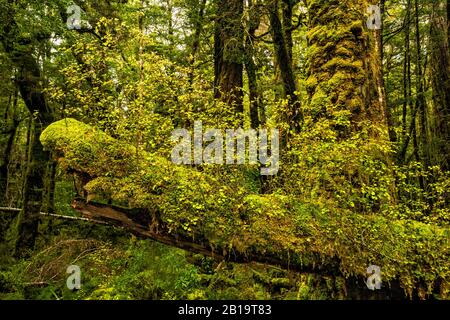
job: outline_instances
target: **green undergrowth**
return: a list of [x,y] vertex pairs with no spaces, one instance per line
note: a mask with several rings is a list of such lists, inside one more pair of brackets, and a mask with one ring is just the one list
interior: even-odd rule
[[[186,299],[191,300],[256,299],[321,299],[332,298],[326,282],[313,276],[302,275],[272,267],[254,264],[250,265],[243,265],[218,262],[200,255],[194,255],[150,241],[123,238],[119,243],[106,242],[90,239],[65,239],[61,237],[54,237],[52,243],[36,251],[30,259],[4,265],[0,270],[0,299],[77,300],[83,299],[92,300],[123,300]],[[66,267],[73,264],[79,265],[81,272],[81,289],[73,291],[67,288],[66,281],[69,276],[66,272]]]

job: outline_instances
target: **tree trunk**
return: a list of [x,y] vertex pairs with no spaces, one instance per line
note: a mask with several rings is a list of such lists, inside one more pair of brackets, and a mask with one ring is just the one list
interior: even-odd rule
[[[278,195],[255,195],[251,190],[237,196],[233,185],[227,185],[208,175],[189,168],[174,165],[169,160],[143,152],[140,159],[135,159],[132,146],[114,139],[94,128],[73,119],[65,119],[52,124],[41,135],[41,142],[57,155],[64,170],[90,176],[85,187],[91,199],[100,194],[128,204],[126,209],[77,201],[73,206],[88,218],[110,221],[131,231],[170,245],[232,261],[243,262],[254,261],[278,265],[294,270],[317,273],[366,279],[367,262],[374,261],[390,272],[386,282],[400,280],[402,286],[408,286],[412,281],[419,282],[425,279],[429,283],[442,277],[443,284],[448,283],[449,274],[438,272],[448,265],[450,250],[447,228],[417,222],[411,223],[381,216],[336,210],[331,213],[289,197]],[[220,189],[226,196],[225,201],[218,200],[217,194],[209,191]],[[427,264],[422,264],[425,254],[434,256]],[[420,232],[434,236],[418,238],[414,236]],[[430,248],[439,248],[439,254],[429,252]],[[386,241],[398,238],[403,241]],[[405,254],[410,263],[405,264]],[[124,194],[131,187],[133,192]],[[163,182],[161,176],[167,177]]]
[[[446,21],[445,5],[443,1],[433,0],[432,7],[432,12],[430,33],[431,59],[431,71],[433,95],[433,102],[436,121],[434,132],[437,142],[437,163],[445,170],[450,170],[450,58],[448,37],[445,32],[448,32],[448,20]],[[449,11],[449,5],[447,0],[447,15]]]
[[197,16],[195,17],[194,24],[195,25],[193,38],[191,50],[191,57],[189,61],[190,66],[189,75],[189,81],[191,89],[194,79],[194,66],[200,45],[200,38],[203,28],[204,16],[206,5],[206,0],[200,0],[199,5],[200,7]]
[[[380,98],[381,68],[379,56],[372,53],[378,52],[376,43],[371,32],[366,31],[365,26],[366,19],[363,15],[369,6],[367,1],[333,1],[333,6],[328,2],[317,0],[309,1],[310,17],[308,39],[311,48],[308,60],[309,64],[307,86],[311,110],[316,121],[324,117],[336,122],[334,126],[342,139],[361,128],[362,122],[368,120],[375,124],[386,127],[385,109]],[[348,125],[342,123],[343,114],[347,114]]]
[[303,114],[301,108],[301,104],[297,94],[296,81],[292,66],[292,62],[290,55],[289,47],[291,44],[286,39],[285,34],[279,14],[279,0],[274,0],[269,6],[269,17],[271,28],[272,37],[274,45],[275,55],[277,60],[277,64],[280,69],[280,75],[283,83],[284,93],[288,100],[289,104],[289,110],[286,119],[295,132],[300,132],[303,121]]
[[[13,96],[12,104],[12,108],[14,113],[11,126],[8,126],[8,130],[4,134],[8,134],[6,145],[3,151],[4,153],[1,165],[0,166],[0,205],[7,205],[7,197],[8,175],[8,167],[14,142],[19,124],[15,117],[17,105],[18,95],[18,90],[16,89]],[[5,114],[5,121],[8,122],[8,111]]]
[[[418,151],[420,155],[420,161],[424,164],[425,168],[429,168],[429,160],[430,156],[428,133],[427,105],[425,100],[424,83],[423,61],[422,52],[420,29],[420,25],[419,8],[418,0],[415,0],[414,4],[415,6],[415,29],[416,51],[416,95],[417,93],[416,102],[416,107],[419,112],[420,118],[419,117],[421,147]],[[420,183],[424,185],[424,180]]]
[[286,49],[290,60],[292,65],[293,59],[293,51],[292,24],[294,0],[282,0],[282,9],[283,23],[283,27],[284,35],[286,43]]
[[[403,90],[404,98],[402,116],[402,144],[397,159],[400,164],[405,163],[408,149],[416,121],[417,109],[413,105],[412,95],[411,58],[410,40],[411,8],[411,0],[408,0],[406,5],[405,28],[404,32],[405,38],[404,74]],[[409,129],[408,131],[407,120],[408,108],[411,114],[411,119]]]
[[0,167],[0,205],[7,205],[7,200],[6,196],[7,192],[8,176],[8,166],[11,153],[15,136],[17,130],[17,126],[15,124],[9,131],[6,145],[3,151],[4,153],[2,161],[3,161]]
[[[53,121],[53,114],[47,104],[41,86],[41,75],[38,63],[32,54],[34,49],[30,43],[20,38],[20,30],[14,19],[14,13],[11,7],[10,12],[7,14],[8,20],[4,25],[3,32],[0,36],[0,40],[12,61],[19,71],[17,77],[17,84],[22,98],[31,115],[34,117],[33,131],[31,137],[28,163],[24,185],[23,210],[19,216],[18,227],[18,237],[16,243],[16,256],[21,257],[34,248],[35,240],[38,232],[39,214],[43,202],[44,184],[44,180],[47,164],[49,160],[49,153],[44,150],[42,145],[39,140],[40,135],[45,127]],[[22,44],[17,47],[17,43]]]
[[243,114],[243,91],[242,93],[243,81],[244,47],[244,29],[241,21],[243,14],[243,0],[216,0],[217,10],[217,19],[215,25],[214,50],[214,60],[215,78],[214,82],[215,98],[219,99],[235,108],[237,114]]
[[[15,138],[17,133],[19,123],[15,117],[15,111],[17,107],[17,100],[18,92],[16,89],[15,91],[13,99],[12,107],[14,111],[14,115],[12,120],[12,124],[4,134],[8,135],[5,148],[2,151],[4,152],[2,162],[0,166],[0,206],[8,206],[8,185],[9,173],[8,168],[14,143]],[[0,219],[0,242],[4,240],[5,234],[9,227],[11,221],[11,217],[6,216],[2,216]],[[5,114],[5,121],[8,121],[7,112]]]
[[250,112],[251,127],[256,129],[260,126],[261,122],[259,113],[260,109],[260,105],[261,101],[260,96],[258,89],[258,83],[256,71],[257,71],[257,67],[254,61],[254,51],[255,33],[259,26],[260,20],[259,13],[254,11],[252,0],[248,0],[248,8],[252,13],[249,18],[248,25],[248,31],[245,40],[245,67],[247,75],[249,88]]
[[379,100],[382,107],[384,111],[386,118],[390,141],[393,143],[397,143],[397,137],[395,129],[395,121],[393,116],[392,111],[387,102],[386,95],[386,90],[384,78],[384,40],[383,36],[384,28],[385,2],[385,0],[380,1],[381,22],[381,26],[379,30],[376,30],[375,38],[377,43],[378,51],[377,53],[380,61],[380,68],[378,72],[378,85],[377,83],[378,90]]

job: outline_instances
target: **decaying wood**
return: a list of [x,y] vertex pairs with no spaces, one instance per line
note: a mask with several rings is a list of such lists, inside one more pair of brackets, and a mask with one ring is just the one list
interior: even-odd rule
[[[81,221],[97,224],[107,225],[121,228],[141,238],[148,238],[163,244],[179,248],[194,253],[202,254],[213,258],[217,260],[223,260],[238,263],[244,263],[257,262],[280,266],[286,269],[319,274],[337,274],[337,269],[327,269],[319,266],[316,268],[294,265],[290,265],[283,261],[275,258],[257,255],[245,255],[233,251],[227,254],[223,254],[224,248],[215,247],[206,241],[201,241],[195,242],[195,239],[188,239],[175,234],[171,234],[166,231],[162,232],[156,229],[151,227],[151,219],[148,213],[143,209],[128,209],[121,207],[96,203],[88,203],[83,200],[75,199],[72,203],[72,208],[81,213],[82,217],[78,217],[40,212],[41,216],[49,217],[66,220]],[[19,213],[22,210],[18,208],[0,207],[1,212]]]
[[256,262],[280,266],[286,269],[319,274],[338,274],[337,261],[335,266],[329,266],[325,267],[322,265],[315,268],[309,266],[291,265],[287,262],[273,257],[249,254],[244,255],[235,251],[230,252],[224,248],[211,245],[208,241],[184,237],[170,232],[161,225],[157,228],[152,228],[152,220],[148,212],[143,209],[128,209],[120,207],[90,202],[90,203],[78,199],[73,201],[72,206],[75,210],[81,213],[84,218],[98,221],[102,221],[110,225],[120,227],[139,237],[148,238],[158,242],[192,252],[202,254],[220,260],[224,260],[237,263],[245,263]]
[[[41,216],[67,220],[80,221],[117,227],[125,230],[140,238],[148,238],[163,244],[211,257],[217,260],[228,261],[238,263],[246,263],[255,262],[279,266],[285,269],[310,273],[331,275],[334,274],[339,274],[337,260],[335,266],[318,266],[315,268],[309,266],[291,265],[282,260],[273,257],[249,254],[244,255],[235,251],[229,252],[224,248],[211,245],[208,241],[202,241],[190,238],[189,239],[169,232],[161,225],[159,229],[152,227],[152,219],[148,212],[144,209],[129,209],[121,207],[91,202],[87,202],[81,199],[75,199],[72,203],[72,208],[83,215],[78,217],[40,212]],[[18,213],[22,210],[18,208],[0,207],[0,212]]]

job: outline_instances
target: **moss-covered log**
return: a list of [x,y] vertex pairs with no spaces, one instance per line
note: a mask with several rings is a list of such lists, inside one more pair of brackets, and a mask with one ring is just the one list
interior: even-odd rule
[[408,294],[412,294],[413,288],[418,288],[422,295],[440,289],[442,296],[448,296],[450,285],[450,229],[443,226],[425,224],[411,220],[394,220],[374,215],[364,215],[342,210],[332,210],[302,202],[290,197],[278,195],[259,195],[246,190],[236,190],[211,176],[184,166],[177,166],[165,159],[155,155],[140,152],[137,159],[134,147],[121,142],[92,127],[72,119],[65,119],[50,125],[41,136],[42,145],[56,154],[62,167],[83,177],[87,183],[85,187],[90,197],[100,197],[109,198],[145,212],[149,219],[143,219],[137,215],[135,219],[148,230],[150,237],[170,239],[174,245],[190,243],[219,256],[230,259],[237,257],[243,261],[256,261],[277,264],[294,269],[316,272],[321,272],[365,279],[367,267],[372,264],[381,266],[383,282],[398,281]]

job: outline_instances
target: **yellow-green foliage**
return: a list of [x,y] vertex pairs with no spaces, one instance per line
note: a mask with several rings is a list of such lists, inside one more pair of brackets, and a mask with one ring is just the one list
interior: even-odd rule
[[336,262],[344,275],[366,277],[366,269],[370,263],[382,267],[383,282],[398,279],[407,293],[418,287],[429,294],[439,278],[443,297],[448,295],[450,275],[450,231],[446,227],[393,217],[367,213],[363,214],[331,201],[316,202],[312,203],[295,196],[278,194],[258,195],[245,186],[220,181],[212,175],[182,166],[177,166],[163,158],[143,152],[137,155],[134,148],[108,136],[96,129],[72,119],[65,119],[51,125],[42,133],[41,140],[46,148],[54,151],[65,168],[89,174],[92,180],[85,187],[92,195],[101,194],[126,203],[131,207],[147,208],[151,212],[158,211],[165,228],[170,232],[195,238],[208,240],[213,248],[221,248],[225,253],[233,252],[272,257],[300,266],[327,267]]

